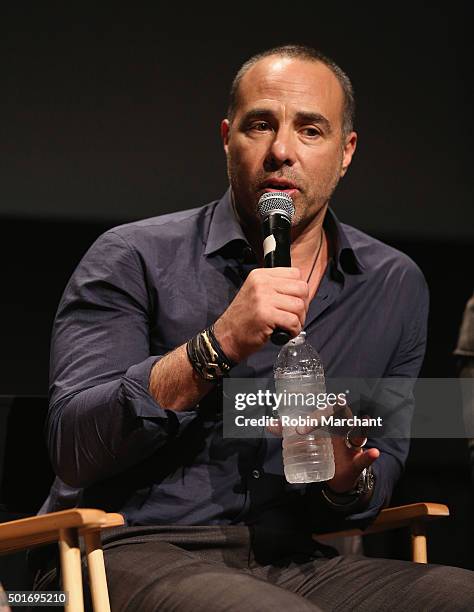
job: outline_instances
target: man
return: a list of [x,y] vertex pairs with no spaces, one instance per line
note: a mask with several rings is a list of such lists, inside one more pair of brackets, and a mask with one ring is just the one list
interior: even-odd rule
[[[458,369],[460,378],[474,378],[474,293],[466,304],[460,329],[456,348],[454,352],[458,359]],[[471,436],[474,429],[474,394],[466,388],[464,389],[463,404],[463,412],[464,422],[467,434]],[[470,437],[468,439],[469,460],[471,479],[474,485],[474,438]]]
[[[113,610],[272,610],[277,606],[291,610],[396,608],[397,600],[416,609],[474,602],[471,573],[452,568],[426,567],[402,562],[338,557],[311,538],[312,532],[342,521],[365,524],[387,503],[408,452],[404,441],[377,440],[364,449],[335,437],[336,474],[327,484],[289,485],[283,477],[280,439],[266,436],[248,441],[223,438],[220,378],[229,370],[232,377],[269,377],[279,348],[268,341],[275,328],[284,328],[295,337],[304,327],[331,377],[416,377],[424,354],[428,291],[420,271],[407,257],[350,227],[340,224],[328,206],[331,194],[351,163],[357,138],[352,128],[353,96],[349,79],[334,63],[311,49],[291,46],[272,50],[249,60],[233,82],[228,116],[221,128],[231,188],[220,201],[203,207],[115,228],[102,236],[85,256],[66,289],[57,314],[52,346],[51,393],[48,433],[52,458],[58,477],[43,511],[78,504],[123,512],[128,526],[105,536],[105,553]],[[255,207],[262,194],[273,189],[290,193],[296,208],[292,229],[292,268],[262,269],[261,230]],[[366,479],[369,466],[376,480]],[[215,367],[205,367],[212,355]]]

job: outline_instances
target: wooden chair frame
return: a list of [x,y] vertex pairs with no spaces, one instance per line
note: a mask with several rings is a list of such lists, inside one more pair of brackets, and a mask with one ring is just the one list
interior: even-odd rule
[[0,524],[0,554],[6,554],[58,541],[60,558],[62,589],[69,595],[65,608],[66,612],[82,612],[84,607],[81,564],[80,537],[84,540],[93,608],[95,612],[110,612],[110,607],[102,547],[101,548],[100,530],[124,524],[123,515],[93,509],[74,509],[61,511],[8,522]]
[[[80,538],[84,538],[85,550],[93,608],[95,612],[110,612],[110,606],[100,533],[102,529],[123,525],[124,520],[121,514],[106,513],[100,510],[75,508],[68,510],[12,521],[0,525],[0,554],[5,554],[58,541],[60,558],[62,587],[68,594],[68,601],[65,607],[66,612],[82,612],[84,608],[81,565]],[[428,503],[417,503],[398,507],[383,509],[371,526],[364,531],[356,529],[324,534],[314,534],[314,538],[322,542],[335,536],[349,536],[369,534],[402,527],[409,527],[411,536],[412,560],[419,563],[427,563],[426,525],[433,519],[449,516],[449,509],[444,504]]]
[[447,506],[443,504],[423,502],[383,509],[373,523],[366,530],[356,529],[313,535],[316,540],[323,542],[337,536],[360,536],[408,526],[410,532],[412,556],[412,561],[419,563],[427,563],[427,536],[426,531],[427,525],[431,520],[449,516],[449,510]]

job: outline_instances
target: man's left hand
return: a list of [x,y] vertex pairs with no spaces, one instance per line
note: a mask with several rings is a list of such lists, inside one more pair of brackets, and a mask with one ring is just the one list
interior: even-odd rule
[[[344,493],[350,491],[355,487],[360,476],[363,470],[371,465],[380,455],[380,451],[376,448],[363,449],[365,448],[354,449],[350,448],[346,445],[345,438],[347,431],[340,428],[335,428],[331,433],[334,454],[335,468],[335,474],[333,478],[327,481],[327,486],[335,493]],[[348,418],[352,416],[352,412],[348,406],[344,405],[334,410],[338,416],[342,416]],[[355,447],[363,444],[365,438],[358,432],[350,436],[350,440]],[[282,436],[283,427],[279,424],[275,426],[268,427],[268,430],[275,435]],[[296,433],[304,435],[316,430],[314,427],[296,427]],[[317,417],[321,415],[321,411],[318,411]]]
[[[374,448],[351,450],[345,443],[345,437],[340,435],[333,435],[332,440],[334,453],[335,467],[335,474],[333,478],[327,482],[327,486],[336,493],[343,493],[352,490],[356,485],[357,481],[363,470],[371,465],[380,455],[380,451]],[[363,442],[363,438],[350,437],[353,444],[358,445]]]

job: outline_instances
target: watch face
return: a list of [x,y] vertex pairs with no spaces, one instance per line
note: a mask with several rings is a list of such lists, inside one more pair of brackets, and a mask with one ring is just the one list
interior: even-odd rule
[[375,481],[375,477],[372,470],[370,469],[368,473],[368,490],[370,490],[374,487]]
[[374,484],[374,476],[371,467],[364,469],[360,475],[358,484],[356,488],[358,494],[364,494],[368,492],[373,488]]

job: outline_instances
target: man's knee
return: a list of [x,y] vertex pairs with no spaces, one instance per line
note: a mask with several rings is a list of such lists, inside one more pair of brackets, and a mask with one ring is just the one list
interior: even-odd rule
[[166,576],[157,579],[142,595],[139,601],[134,601],[135,609],[148,610],[178,610],[182,612],[228,612],[232,611],[239,612],[273,612],[277,609],[284,609],[301,612],[314,612],[320,608],[303,598],[274,585],[267,583],[243,571],[222,567],[216,568],[212,567],[190,566],[187,570],[194,571],[193,575],[183,575],[183,572],[171,572]]
[[105,555],[111,604],[113,610],[119,612],[142,610],[146,612],[154,610],[164,611],[169,610],[184,612],[212,612],[226,611],[271,612],[282,607],[303,612],[318,610],[317,606],[294,594],[254,576],[244,570],[234,569],[218,563],[206,561],[195,555],[171,545],[154,543],[153,545],[139,544],[119,550],[110,549]]

